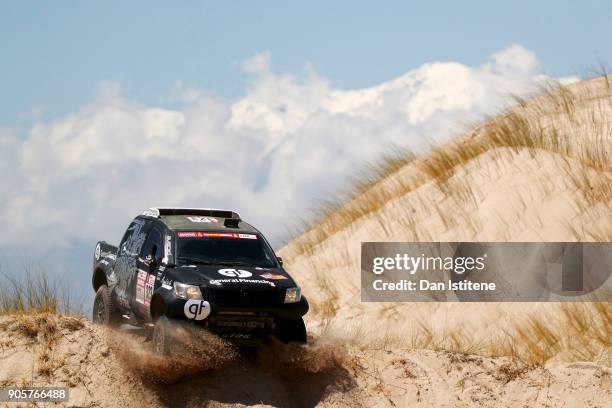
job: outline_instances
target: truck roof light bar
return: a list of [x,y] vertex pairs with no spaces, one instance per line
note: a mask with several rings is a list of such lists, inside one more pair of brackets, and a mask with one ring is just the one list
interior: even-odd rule
[[157,218],[166,215],[194,215],[209,216],[223,218],[241,219],[239,213],[231,210],[224,209],[202,208],[165,207],[152,207],[143,211],[142,215]]

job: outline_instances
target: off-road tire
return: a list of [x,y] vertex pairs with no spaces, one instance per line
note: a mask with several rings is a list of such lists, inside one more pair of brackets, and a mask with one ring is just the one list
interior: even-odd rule
[[286,343],[295,342],[303,344],[307,344],[307,335],[305,326],[304,322],[302,318],[296,319],[283,319],[277,320],[276,325],[275,335],[281,342]]
[[153,352],[158,355],[163,356],[167,356],[171,354],[173,343],[171,333],[171,321],[165,316],[160,316],[156,321],[154,326],[153,331],[151,338]]
[[111,326],[115,326],[119,324],[121,317],[117,308],[112,299],[109,288],[105,285],[101,285],[98,289],[95,296],[92,313],[92,319],[94,323]]

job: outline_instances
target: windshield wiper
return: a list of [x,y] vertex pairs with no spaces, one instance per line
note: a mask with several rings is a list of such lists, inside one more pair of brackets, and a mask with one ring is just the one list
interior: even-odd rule
[[181,260],[191,263],[195,264],[208,265],[212,265],[215,263],[208,261],[202,260],[202,259],[184,256],[179,256],[178,259]]
[[197,258],[185,256],[179,256],[178,259],[195,264],[208,265],[234,266],[248,266],[261,267],[265,267],[269,268],[274,266],[268,265],[264,265],[244,262],[242,261],[220,261],[214,260],[208,261]]
[[214,264],[216,264],[224,266],[250,266],[250,264],[244,262],[238,261],[215,261]]

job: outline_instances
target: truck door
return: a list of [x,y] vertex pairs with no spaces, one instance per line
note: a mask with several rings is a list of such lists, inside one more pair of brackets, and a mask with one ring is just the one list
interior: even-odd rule
[[157,226],[152,226],[148,233],[137,260],[137,273],[132,304],[132,310],[141,318],[147,319],[150,302],[155,287],[157,269],[161,264],[164,252],[163,234]]
[[119,246],[114,271],[117,277],[117,284],[115,288],[115,293],[118,302],[124,310],[130,309],[132,293],[129,288],[134,287],[137,273],[137,259],[145,240],[147,226],[147,222],[142,219],[135,219],[129,226]]

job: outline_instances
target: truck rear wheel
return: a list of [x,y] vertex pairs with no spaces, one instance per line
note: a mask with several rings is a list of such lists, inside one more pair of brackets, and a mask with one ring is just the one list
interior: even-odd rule
[[285,319],[277,320],[276,325],[275,335],[281,342],[286,343],[295,342],[304,344],[307,343],[307,335],[305,326],[304,322],[302,318],[296,319]]
[[105,285],[101,285],[98,289],[95,296],[92,314],[92,319],[94,323],[112,326],[114,326],[118,324],[120,320],[120,316],[112,300],[109,288]]

